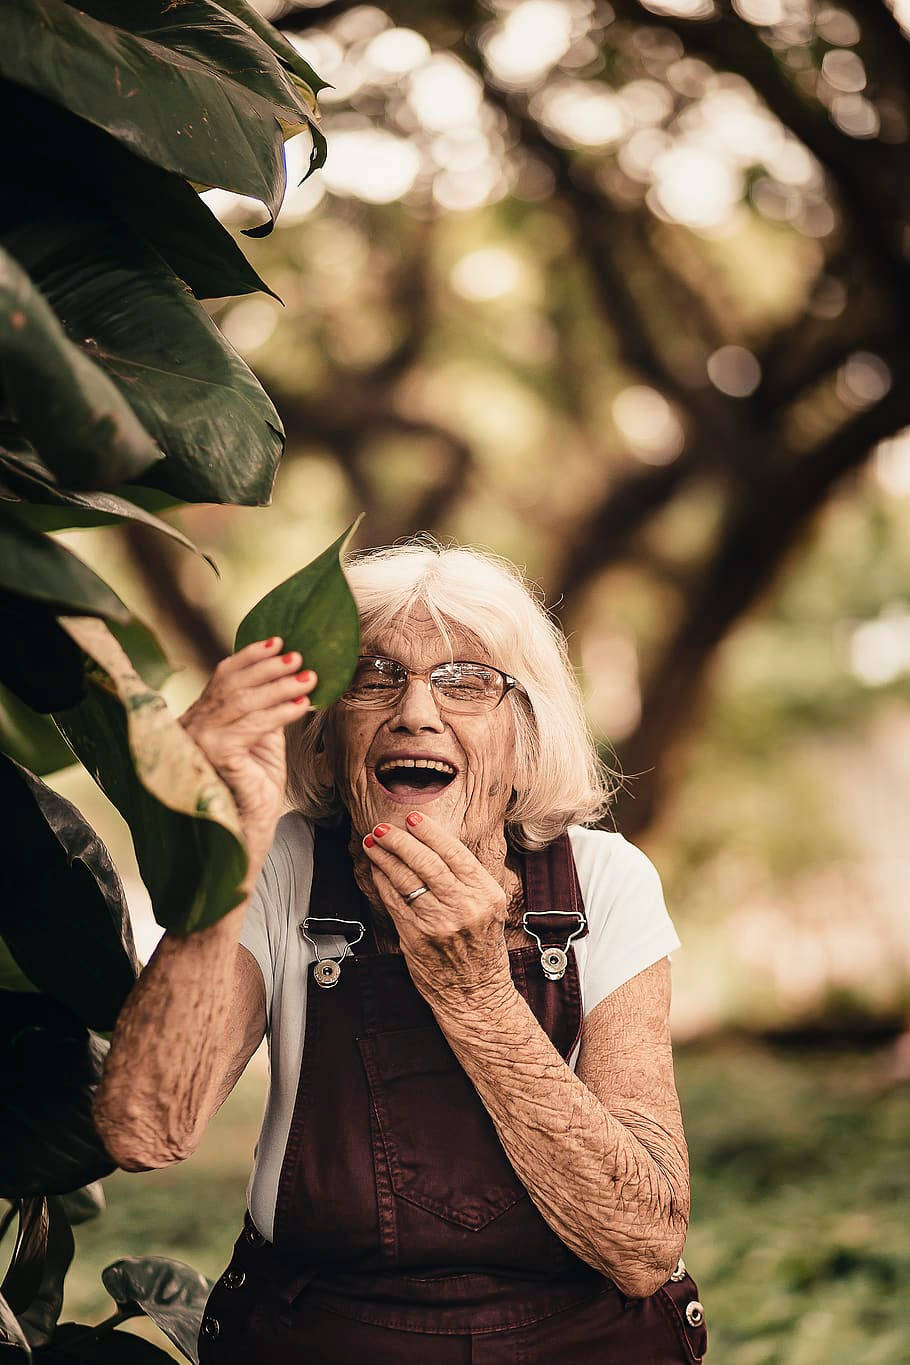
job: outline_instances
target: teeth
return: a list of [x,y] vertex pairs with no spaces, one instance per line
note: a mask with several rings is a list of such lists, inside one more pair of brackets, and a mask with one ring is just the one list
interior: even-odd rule
[[449,775],[455,775],[456,771],[454,766],[444,761],[429,759],[417,759],[404,758],[386,760],[379,764],[376,769],[377,773],[397,768],[424,768],[433,769]]

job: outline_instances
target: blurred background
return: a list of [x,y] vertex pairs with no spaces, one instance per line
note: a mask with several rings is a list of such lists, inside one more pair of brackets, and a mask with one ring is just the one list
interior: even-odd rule
[[[614,825],[654,859],[683,945],[673,964],[677,1074],[693,1164],[693,1214],[686,1258],[702,1292],[716,1365],[893,1365],[910,1360],[910,1184],[906,1156],[910,1127],[910,348],[905,322],[910,295],[910,0],[716,0],[435,0],[306,6],[259,0],[331,87],[320,98],[330,150],[327,166],[299,187],[309,151],[306,135],[287,144],[289,192],[274,234],[242,244],[274,292],[214,305],[216,321],[269,389],[287,427],[288,448],[270,509],[198,507],[173,516],[218,562],[222,574],[141,530],[68,533],[66,541],[103,570],[160,633],[180,667],[167,692],[177,710],[193,698],[249,606],[366,512],[357,545],[378,545],[421,530],[488,548],[521,564],[562,621],[605,758],[623,771]],[[106,1312],[97,1270],[116,1256],[161,1251],[219,1275],[238,1227],[268,1072],[259,1053],[195,1157],[174,1171],[108,1180],[108,1215],[80,1229],[66,1312],[83,1320]],[[105,836],[127,883],[143,957],[157,938],[123,824],[83,773],[53,779]],[[213,190],[206,201],[237,233],[264,220],[262,206]]]

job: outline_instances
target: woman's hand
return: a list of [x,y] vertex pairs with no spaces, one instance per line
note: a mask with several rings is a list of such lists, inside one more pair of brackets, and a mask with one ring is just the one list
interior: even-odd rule
[[248,849],[251,871],[257,875],[274,837],[275,826],[283,808],[286,778],[284,728],[310,708],[309,696],[317,682],[314,671],[301,671],[302,659],[298,652],[281,653],[283,640],[277,637],[250,645],[218,663],[198,700],[181,716],[181,723],[231,790],[234,797]]
[[[416,811],[409,814],[405,831],[386,824],[377,825],[363,842],[378,893],[393,920],[414,983],[428,1002],[449,1005],[471,1001],[477,993],[508,993],[512,987],[504,929],[507,911],[507,894],[463,843],[430,816]],[[428,891],[410,903],[404,898],[419,886],[426,886]]]

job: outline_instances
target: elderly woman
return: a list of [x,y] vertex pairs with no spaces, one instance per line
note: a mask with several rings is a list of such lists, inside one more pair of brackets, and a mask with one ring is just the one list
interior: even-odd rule
[[[346,567],[362,623],[362,655],[348,691],[324,713],[308,711],[314,676],[277,638],[252,645],[221,663],[183,723],[235,793],[252,865],[250,899],[214,927],[184,939],[166,935],[119,1021],[95,1110],[111,1155],[127,1170],[152,1168],[187,1157],[265,1035],[269,1041],[272,1082],[249,1190],[249,1210],[230,1264],[210,1296],[200,1334],[200,1365],[350,1365],[453,1365],[457,1362],[655,1365],[699,1361],[707,1348],[703,1311],[681,1257],[689,1215],[688,1160],[674,1078],[668,1020],[671,951],[679,945],[653,864],[619,833],[584,827],[602,817],[610,801],[561,634],[515,570],[489,555],[419,541],[357,556]],[[295,719],[288,736],[290,813],[278,819],[285,795],[285,727]]]

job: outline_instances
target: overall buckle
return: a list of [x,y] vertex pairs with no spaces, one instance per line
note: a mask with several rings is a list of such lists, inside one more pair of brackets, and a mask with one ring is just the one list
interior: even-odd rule
[[[562,979],[567,967],[569,946],[574,939],[584,933],[587,923],[584,914],[579,911],[526,911],[522,919],[523,929],[537,943],[543,973],[548,980],[555,981]],[[577,925],[568,935],[562,947],[550,944],[545,946],[540,935],[529,925],[529,920],[536,918],[550,919],[557,916],[576,921]],[[541,933],[549,934],[549,927],[542,927]]]
[[[365,931],[364,924],[358,920],[347,920],[334,917],[315,917],[309,916],[302,921],[299,926],[306,940],[313,947],[316,959],[313,965],[313,978],[319,987],[326,989],[336,986],[341,977],[341,964],[345,958],[352,955],[352,948],[363,938]],[[349,940],[343,928],[340,932],[346,939],[344,950],[339,957],[321,956],[319,945],[311,935],[311,931],[320,936],[338,936],[338,931],[327,929],[317,929],[313,926],[326,924],[339,925],[358,930],[356,937]]]

